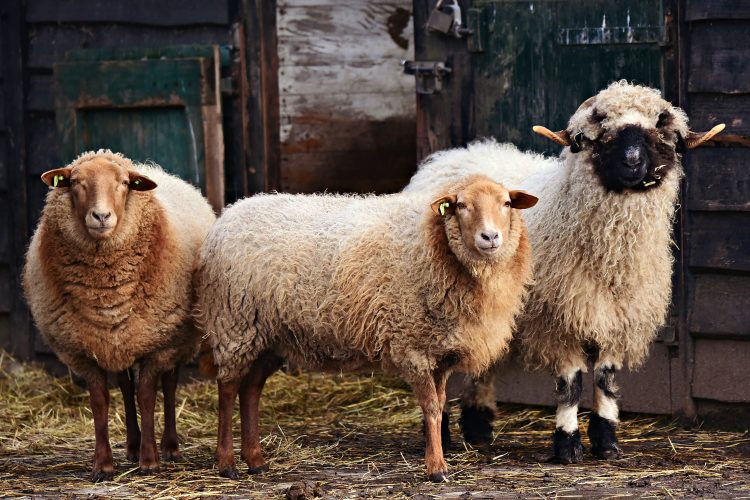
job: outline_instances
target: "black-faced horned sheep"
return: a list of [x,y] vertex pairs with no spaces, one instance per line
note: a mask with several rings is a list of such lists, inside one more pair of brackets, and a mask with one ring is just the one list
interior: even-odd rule
[[[618,411],[614,373],[625,365],[636,369],[645,359],[658,328],[664,324],[671,293],[672,253],[672,227],[682,171],[681,156],[685,149],[696,147],[724,129],[722,124],[703,135],[689,131],[686,114],[663,99],[658,90],[617,81],[583,103],[569,121],[567,129],[554,133],[541,126],[533,129],[565,147],[558,159],[520,151],[512,145],[486,140],[462,148],[435,153],[422,164],[405,191],[430,190],[434,184],[478,172],[509,186],[537,192],[542,200],[526,217],[534,250],[534,282],[526,308],[518,320],[519,345],[528,367],[550,369],[557,378],[557,428],[554,434],[554,460],[563,463],[577,462],[583,456],[577,417],[582,379],[590,353],[594,356],[594,406],[588,430],[593,455],[606,459],[621,454],[616,435]],[[482,443],[491,439],[491,420],[495,407],[493,379],[490,371],[464,397],[461,424],[468,442]]]
[[505,352],[531,271],[531,254],[519,209],[533,206],[537,198],[520,191],[510,191],[482,176],[473,176],[433,191],[434,196],[400,194],[387,196],[301,195],[261,195],[243,200],[226,209],[203,243],[197,277],[197,316],[208,337],[217,367],[220,399],[217,457],[220,475],[237,478],[232,449],[232,405],[239,390],[242,422],[242,456],[252,474],[266,469],[259,442],[258,403],[265,380],[278,369],[284,358],[305,369],[345,371],[379,368],[401,375],[411,386],[422,409],[426,424],[425,462],[430,479],[444,481],[447,470],[439,437],[447,376],[455,370],[478,374]]
[[[104,150],[82,154],[67,167],[44,172],[41,179],[51,187],[45,206],[27,254],[23,281],[26,298],[41,334],[60,359],[87,382],[94,421],[96,440],[92,479],[96,481],[111,479],[114,470],[108,434],[109,395],[106,372],[115,372],[125,401],[127,432],[126,454],[130,460],[138,460],[143,472],[155,471],[159,465],[154,435],[154,408],[157,384],[161,376],[164,394],[165,427],[161,445],[163,458],[177,458],[179,451],[175,422],[175,395],[178,365],[194,356],[200,337],[192,324],[192,278],[199,247],[215,218],[208,203],[195,188],[154,166],[136,165],[121,155]],[[134,398],[133,366],[140,368],[137,392],[143,435],[138,427]]]

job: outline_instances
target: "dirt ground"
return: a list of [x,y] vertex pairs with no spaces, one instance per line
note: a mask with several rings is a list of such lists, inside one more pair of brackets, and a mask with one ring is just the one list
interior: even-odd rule
[[[123,411],[118,392],[113,389],[110,428],[115,464],[115,480],[95,485],[87,480],[93,454],[93,425],[86,392],[68,378],[54,379],[35,366],[18,363],[0,352],[0,497],[48,498],[283,498],[291,485],[303,480],[324,498],[564,498],[643,497],[750,498],[750,438],[749,434],[685,429],[666,419],[640,415],[625,415],[619,433],[625,457],[606,463],[588,456],[583,464],[563,466],[544,463],[555,421],[551,409],[499,406],[493,445],[487,454],[470,449],[459,439],[456,410],[452,416],[453,444],[446,457],[451,469],[451,482],[435,485],[424,481],[420,413],[407,388],[397,380],[371,377],[277,374],[270,380],[262,402],[263,447],[272,470],[261,476],[248,476],[243,469],[239,482],[217,477],[213,461],[217,403],[213,384],[203,380],[180,386],[178,394],[178,425],[184,457],[179,463],[163,463],[160,474],[141,477],[134,464],[125,461]],[[584,412],[581,426],[588,422]],[[236,444],[240,433],[236,424]]]

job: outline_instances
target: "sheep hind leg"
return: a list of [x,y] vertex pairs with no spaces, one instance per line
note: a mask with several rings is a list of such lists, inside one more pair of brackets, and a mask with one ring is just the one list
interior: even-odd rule
[[283,360],[271,352],[262,353],[252,365],[249,372],[242,380],[240,387],[240,406],[242,443],[241,450],[241,458],[248,466],[249,474],[258,474],[267,471],[269,467],[263,457],[260,444],[259,425],[259,401],[264,386],[267,379],[280,368]]
[[136,408],[135,397],[135,383],[133,369],[128,369],[117,373],[117,377],[118,385],[121,391],[123,398],[125,410],[126,430],[127,435],[126,440],[126,456],[129,461],[134,462],[138,462],[141,436]]
[[459,424],[466,442],[480,449],[488,449],[493,441],[493,423],[495,416],[495,372],[490,369],[483,373],[480,377],[471,379],[461,398],[461,413]]
[[581,441],[577,415],[582,389],[582,370],[576,367],[562,373],[557,379],[556,390],[558,401],[556,416],[556,429],[553,436],[553,462],[564,464],[576,463],[582,460],[584,451]]
[[442,409],[435,382],[436,377],[425,374],[424,377],[418,377],[409,382],[422,410],[425,424],[425,462],[429,479],[434,482],[442,482],[447,481],[447,465],[444,459],[441,438]]
[[232,424],[233,410],[234,404],[240,384],[239,378],[227,381],[218,381],[219,416],[218,423],[218,430],[216,456],[220,476],[232,479],[238,479],[239,477],[234,462],[233,447]]
[[176,390],[178,382],[179,372],[179,366],[162,374],[161,378],[164,401],[164,428],[160,447],[163,459],[172,461],[176,461],[181,458],[181,454],[179,450],[179,442],[176,427]]
[[591,442],[591,450],[593,455],[600,459],[611,459],[618,458],[623,454],[617,439],[616,431],[619,413],[617,401],[619,397],[614,380],[616,369],[615,364],[606,360],[596,362],[594,373],[594,407],[591,413],[588,430],[588,435]]
[[92,376],[86,377],[90,395],[90,404],[94,420],[95,434],[95,446],[94,463],[91,478],[92,482],[98,482],[111,480],[114,472],[112,454],[109,441],[108,426],[109,395],[106,372],[96,367]]

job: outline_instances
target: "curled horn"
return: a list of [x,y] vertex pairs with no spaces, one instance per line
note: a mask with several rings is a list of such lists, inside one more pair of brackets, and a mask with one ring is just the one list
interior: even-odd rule
[[570,137],[567,130],[562,130],[558,132],[553,132],[547,128],[543,126],[536,125],[532,127],[533,131],[538,134],[545,137],[562,146],[570,146],[571,142]]
[[688,149],[692,149],[701,145],[715,136],[724,130],[725,124],[722,123],[715,126],[707,132],[701,133],[689,131],[688,136],[686,139],[686,144]]

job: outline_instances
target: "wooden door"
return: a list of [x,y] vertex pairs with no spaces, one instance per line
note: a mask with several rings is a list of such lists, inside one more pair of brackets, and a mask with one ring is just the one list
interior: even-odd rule
[[[221,115],[219,70],[223,54],[219,47],[203,46],[185,46],[150,50],[138,49],[111,49],[75,51],[66,55],[66,61],[54,66],[56,89],[56,118],[61,159],[67,163],[82,152],[102,148],[118,151],[136,161],[152,161],[202,189],[216,211],[220,211],[224,203],[224,148]],[[223,59],[229,59],[225,51]]]
[[[416,61],[442,61],[450,70],[439,93],[417,94],[418,155],[420,160],[435,150],[464,145],[477,137],[491,136],[502,142],[513,142],[521,148],[551,154],[559,154],[559,146],[532,133],[531,127],[539,123],[557,131],[565,127],[569,118],[581,103],[615,80],[624,79],[662,89],[667,99],[676,100],[677,76],[675,70],[676,45],[671,0],[631,0],[620,2],[600,0],[544,0],[540,1],[488,0],[459,1],[463,26],[472,33],[460,38],[426,30],[425,25],[436,0],[414,0]],[[623,410],[671,413],[677,409],[673,400],[683,389],[672,387],[680,382],[676,355],[681,293],[681,257],[678,252],[675,270],[674,302],[670,325],[662,331],[647,363],[638,373],[626,373],[622,377]],[[550,375],[525,373],[511,360],[501,366],[497,385],[499,400],[529,404],[552,404],[554,384]],[[587,382],[583,405],[591,404],[591,387]]]

